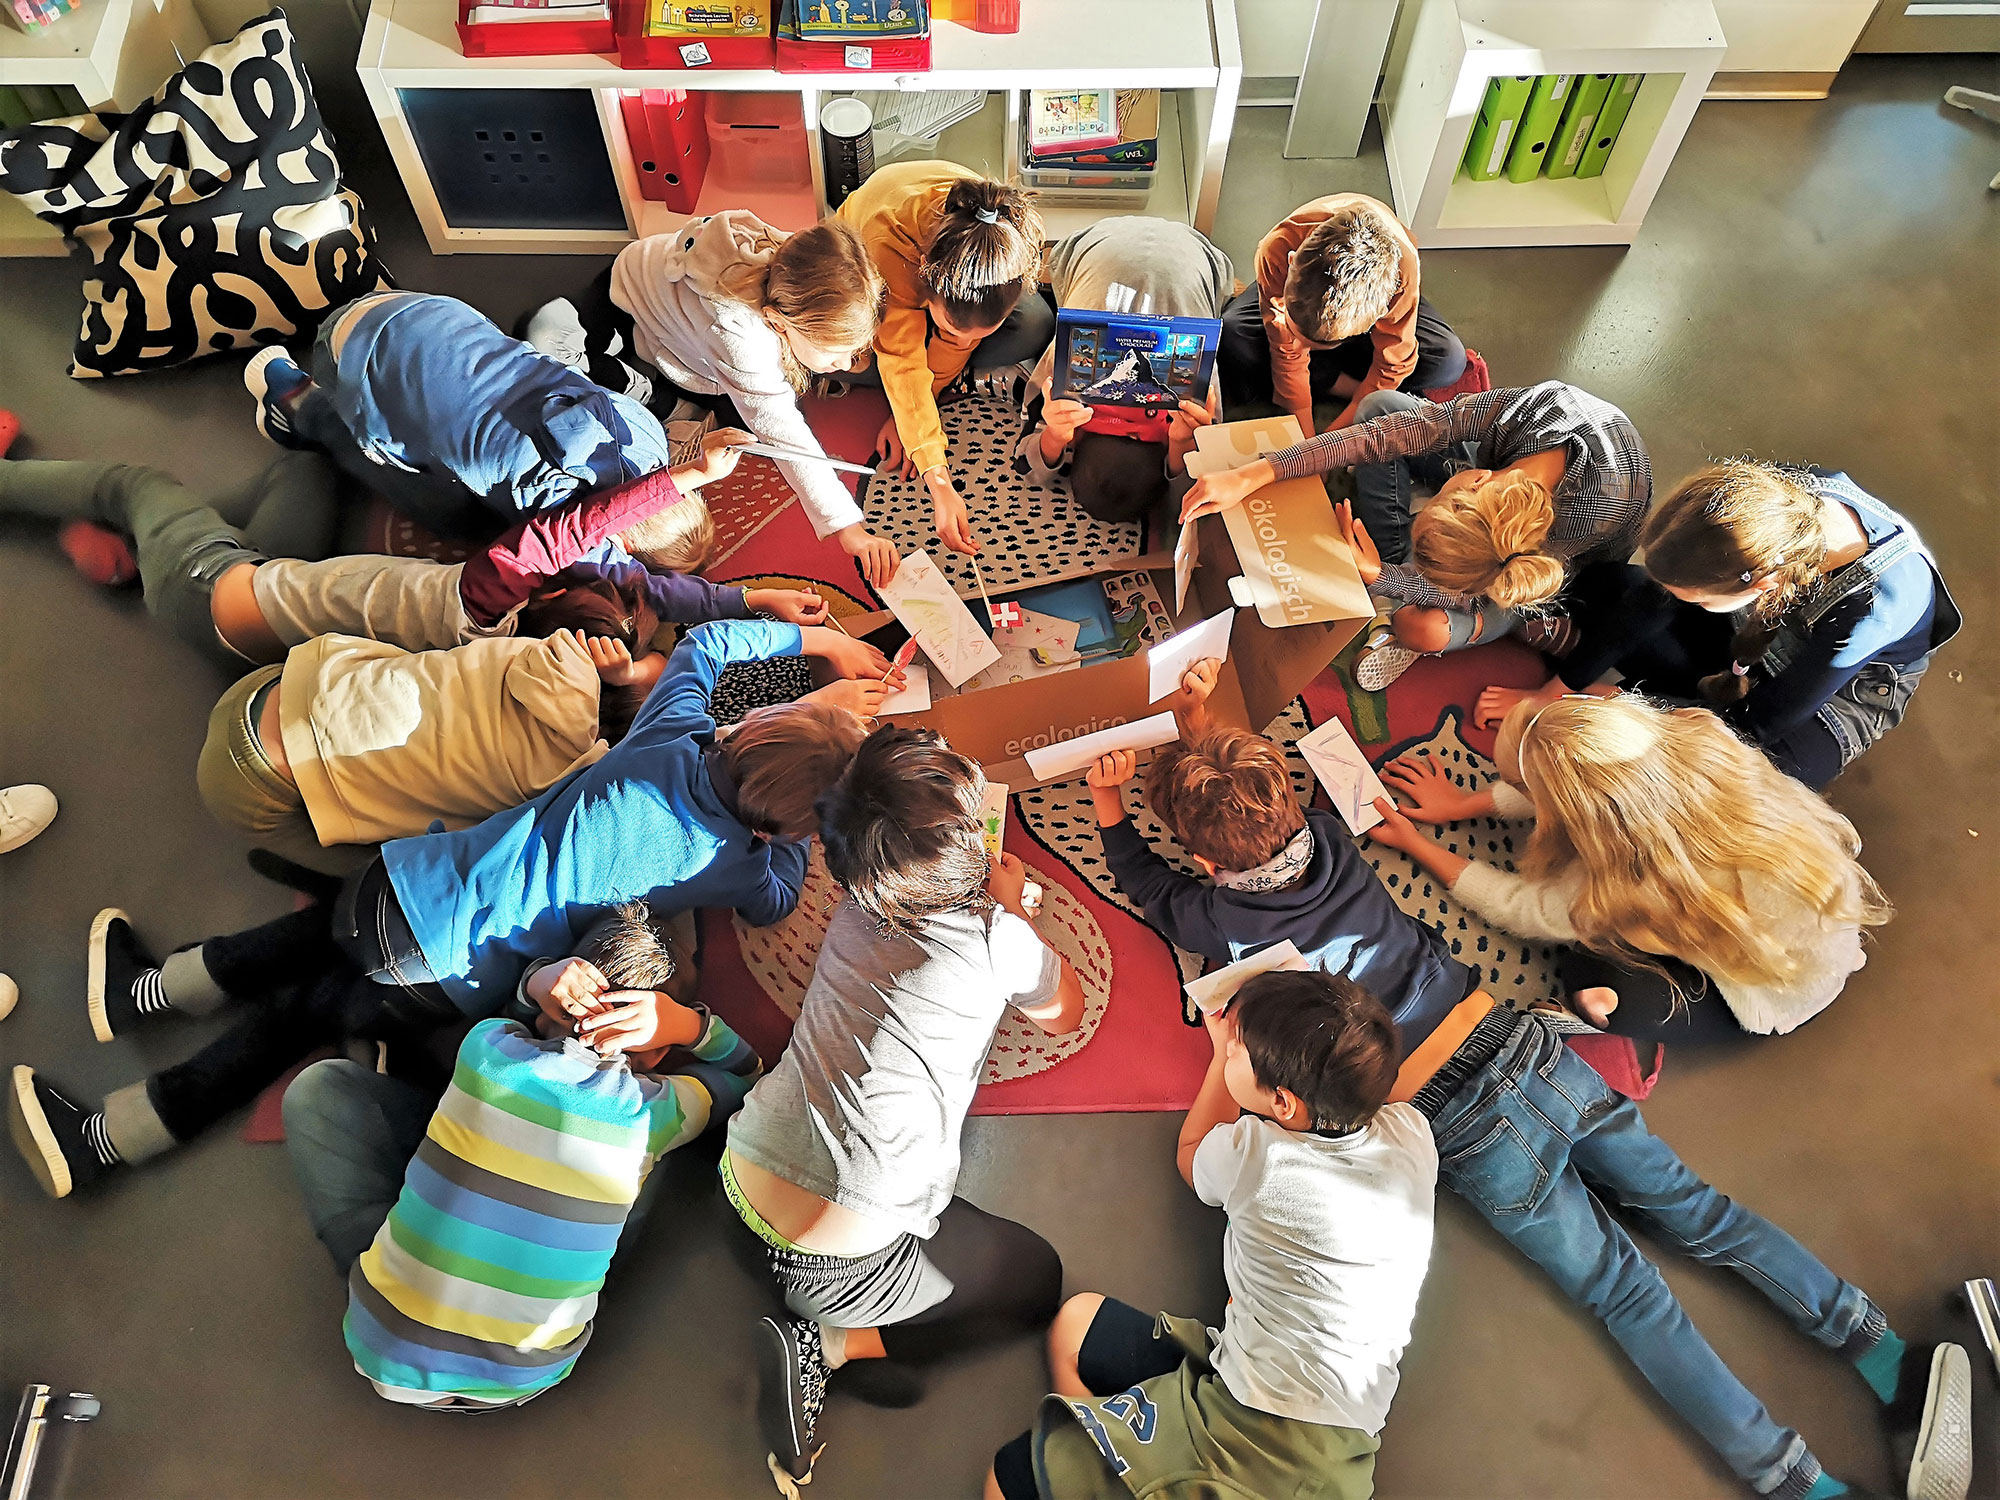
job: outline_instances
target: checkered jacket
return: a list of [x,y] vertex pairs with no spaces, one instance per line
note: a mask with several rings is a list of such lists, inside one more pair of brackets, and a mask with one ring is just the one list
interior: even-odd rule
[[[1598,560],[1623,561],[1633,553],[1652,491],[1651,464],[1640,434],[1621,410],[1573,386],[1551,381],[1524,388],[1490,390],[1388,413],[1351,427],[1329,432],[1269,457],[1280,480],[1322,474],[1336,467],[1426,455],[1459,443],[1474,444],[1478,466],[1495,470],[1534,453],[1559,448],[1565,453],[1565,474],[1553,492],[1556,516],[1544,550],[1571,566]],[[1464,608],[1468,599],[1436,587],[1407,566],[1386,565],[1373,591],[1427,607]]]

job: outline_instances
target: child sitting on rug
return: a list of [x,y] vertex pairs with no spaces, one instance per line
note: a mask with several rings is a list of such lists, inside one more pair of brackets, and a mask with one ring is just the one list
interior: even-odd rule
[[965,554],[978,551],[948,461],[948,446],[938,414],[936,395],[969,368],[979,372],[1024,363],[1038,356],[1053,336],[1055,319],[1037,289],[1044,231],[1031,196],[947,161],[904,162],[879,168],[840,206],[837,217],[857,230],[888,287],[888,306],[875,339],[876,362],[855,378],[882,385],[893,413],[876,440],[888,466],[921,476],[931,496],[936,532],[946,547]]
[[[1095,519],[1116,523],[1139,520],[1168,496],[1174,479],[1183,479],[1194,428],[1212,421],[1221,404],[1213,381],[1207,403],[1186,402],[1173,414],[1052,399],[1053,343],[1032,373],[1026,427],[1015,462],[1016,470],[1040,480],[1064,473],[1079,505]],[[1203,235],[1185,223],[1146,216],[1114,216],[1102,220],[1050,248],[1046,260],[1047,283],[1058,308],[1125,311],[1156,316],[1218,318],[1235,282],[1229,258]]]
[[[1781,772],[1704,708],[1665,709],[1637,696],[1571,696],[1512,709],[1495,740],[1495,761],[1502,778],[1477,794],[1464,792],[1428,756],[1408,755],[1384,770],[1384,781],[1413,802],[1409,816],[1395,810],[1366,837],[1406,853],[1491,924],[1524,937],[1580,944],[1559,962],[1570,1004],[1594,1024],[1633,1038],[1679,1043],[1724,1041],[1792,1031],[1827,1007],[1864,962],[1862,929],[1886,923],[1892,909],[1856,857],[1861,843],[1852,825],[1819,796]],[[1536,820],[1517,875],[1448,851],[1414,828],[1411,817],[1435,823],[1488,815]]]
[[666,433],[650,411],[506,334],[476,310],[453,298],[409,291],[365,295],[328,314],[312,349],[310,375],[279,345],[260,351],[244,369],[260,431],[284,447],[318,449],[398,510],[442,536],[488,537],[530,512],[552,508],[592,489],[620,484],[669,465]]
[[766,1259],[791,1316],[758,1324],[759,1420],[779,1491],[795,1498],[812,1476],[828,1373],[865,1358],[922,1364],[996,1337],[1045,1327],[1061,1296],[1061,1261],[1041,1236],[955,1197],[961,1129],[1003,1014],[1011,1007],[1051,1036],[1073,1031],[1083,1019],[1084,991],[1069,963],[1038,935],[1024,902],[1025,868],[1014,856],[988,857],[978,812],[986,782],[979,767],[928,730],[887,725],[873,732],[819,806],[826,867],[848,897],[835,908],[785,1054],[731,1123],[722,1168],[725,1192],[742,1223],[744,1244]]
[[[1356,681],[1366,690],[1381,691],[1422,654],[1452,651],[1505,635],[1522,622],[1522,612],[1555,600],[1573,570],[1599,561],[1622,562],[1632,554],[1652,491],[1650,462],[1640,435],[1621,411],[1582,390],[1554,381],[1531,387],[1475,393],[1439,404],[1381,391],[1363,401],[1360,422],[1195,483],[1183,503],[1182,519],[1228,509],[1267,484],[1355,464],[1356,502],[1337,516],[1372,594],[1401,604],[1355,664]],[[1433,489],[1435,497],[1419,515],[1413,512],[1413,480]]]
[[1173,945],[1226,964],[1288,939],[1316,969],[1349,977],[1384,1001],[1412,1046],[1447,1019],[1475,988],[1477,973],[1454,959],[1442,934],[1400,910],[1334,814],[1300,806],[1282,750],[1249,731],[1211,726],[1205,706],[1220,664],[1210,659],[1188,669],[1175,702],[1183,738],[1156,753],[1146,777],[1146,797],[1153,812],[1210,879],[1200,881],[1169,866],[1128,820],[1123,789],[1137,768],[1131,751],[1103,756],[1087,774],[1107,867],[1119,889]]
[[1328,430],[1338,430],[1362,419],[1360,404],[1376,392],[1418,392],[1452,385],[1462,377],[1466,362],[1465,347],[1420,292],[1420,257],[1412,239],[1387,205],[1361,194],[1343,192],[1300,207],[1266,235],[1256,252],[1255,283],[1229,303],[1219,360],[1225,397],[1232,404],[1273,401],[1296,418],[1308,438],[1315,433],[1313,400],[1330,397],[1346,403]]
[[[532,346],[666,416],[683,396],[775,445],[816,454],[823,451],[797,404],[813,375],[841,372],[867,360],[887,291],[855,229],[835,218],[788,235],[746,210],[726,210],[628,245],[579,298],[552,300],[528,319],[523,333]],[[779,468],[820,538],[834,537],[876,587],[887,582],[899,562],[893,545],[869,533],[860,508],[836,472],[824,464],[780,462]]]
[[287,650],[324,634],[359,636],[420,652],[515,633],[522,604],[565,568],[604,578],[625,591],[642,590],[659,619],[685,624],[764,613],[807,626],[825,619],[819,596],[801,591],[726,588],[691,575],[705,563],[714,535],[713,520],[695,491],[733,472],[746,433],[710,433],[699,459],[528,517],[460,565],[369,553],[327,558],[337,514],[333,472],[323,455],[304,453],[281,456],[255,484],[256,507],[242,529],[161,470],[119,464],[8,460],[0,447],[0,511],[98,525],[132,538],[148,611],[196,648],[233,669],[282,660]]
[[846,768],[866,732],[838,682],[811,701],[765,707],[719,732],[707,710],[717,679],[728,665],[803,653],[828,658],[838,670],[877,681],[890,673],[880,653],[832,629],[759,621],[726,621],[697,626],[678,647],[621,744],[528,802],[465,829],[391,841],[365,869],[343,882],[336,897],[238,934],[215,937],[156,962],[141,945],[124,913],[108,908],[92,923],[87,1004],[94,1034],[104,1042],[162,1014],[209,1014],[233,998],[251,1002],[247,1016],[189,1061],[112,1093],[99,1111],[84,1111],[25,1066],[16,1067],[9,1101],[15,1141],[46,1191],[57,1197],[183,1143],[255,1094],[313,1048],[348,1034],[406,1043],[449,1023],[496,1014],[528,959],[571,949],[586,927],[620,903],[642,898],[664,916],[695,908],[734,908],[755,926],[778,922],[793,909],[803,882],[817,798]]
[[1094,1500],[1191,1493],[1315,1500],[1365,1500],[1432,1248],[1438,1158],[1426,1119],[1407,1103],[1386,1103],[1397,1074],[1397,1030],[1382,1004],[1351,979],[1279,971],[1250,978],[1222,1011],[1205,1016],[1213,1056],[1176,1144],[1178,1170],[1203,1202],[1226,1211],[1222,1268],[1229,1297],[1221,1331],[1212,1335],[1198,1319],[1149,1314],[1095,1292],[1072,1295],[1051,1326],[1048,1349],[1055,1393],[1043,1401],[1035,1427],[998,1451],[987,1483],[987,1500]]
[[[344,1059],[317,1063],[291,1085],[284,1098],[287,1142],[309,1217],[349,1284],[343,1336],[355,1367],[385,1399],[433,1410],[484,1411],[520,1405],[568,1376],[593,1332],[595,1309],[612,1258],[644,1213],[640,1198],[659,1159],[733,1113],[760,1070],[756,1055],[721,1019],[678,1003],[665,992],[676,971],[641,902],[602,918],[581,938],[574,959],[537,959],[521,977],[522,998],[538,1008],[533,1028],[498,1017],[476,1023],[459,1047],[452,1081],[432,1113],[430,1095]],[[634,1037],[603,1021],[613,1013],[644,1013]],[[560,988],[578,991],[567,1012],[555,998]]]
[[1532,693],[1489,688],[1476,707],[1478,722],[1495,722],[1525,697],[1544,703],[1570,687],[1585,689],[1617,670],[1627,688],[1685,701],[1700,698],[1720,706],[1725,720],[1763,749],[1781,769],[1818,790],[1900,721],[1936,650],[1956,635],[1963,621],[1931,553],[1911,523],[1842,474],[1737,459],[1695,472],[1654,508],[1640,535],[1646,567],[1606,562],[1578,577],[1569,613],[1574,635],[1549,684]]

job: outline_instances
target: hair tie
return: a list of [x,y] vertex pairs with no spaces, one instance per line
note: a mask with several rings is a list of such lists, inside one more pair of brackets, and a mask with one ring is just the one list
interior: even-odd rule
[[1730,669],[1733,675],[1740,678],[1747,677],[1749,669],[1746,665],[1739,662],[1732,661]]
[[981,222],[988,224],[998,224],[1000,215],[996,209],[986,208],[975,211],[975,217]]
[[1739,575],[1740,581],[1747,584],[1751,582],[1753,578],[1753,572],[1750,570],[1745,570]]
[[1501,562],[1500,566],[1503,570],[1514,561],[1535,555],[1533,552],[1517,552],[1510,555]]

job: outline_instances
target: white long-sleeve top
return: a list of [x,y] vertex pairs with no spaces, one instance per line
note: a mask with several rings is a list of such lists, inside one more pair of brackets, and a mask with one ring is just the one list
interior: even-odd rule
[[[816,453],[824,451],[800,411],[797,396],[786,378],[781,338],[757,309],[730,295],[724,287],[737,277],[768,264],[786,236],[746,210],[730,210],[692,221],[674,233],[643,238],[623,249],[612,264],[611,300],[634,318],[634,351],[683,389],[707,395],[728,395],[757,437],[776,445]],[[863,520],[862,510],[836,472],[823,464],[778,463],[820,538]]]
[[[1757,875],[1743,876],[1743,900],[1763,928],[1779,939],[1802,966],[1792,982],[1781,985],[1747,985],[1716,975],[1710,976],[1741,1026],[1747,1031],[1764,1034],[1786,1034],[1819,1013],[1841,992],[1848,977],[1866,963],[1859,924],[1831,922]],[[1573,943],[1579,940],[1571,912],[1582,883],[1582,870],[1573,870],[1551,881],[1538,881],[1474,860],[1451,886],[1454,895],[1486,921],[1523,937]],[[1533,819],[1533,800],[1504,781],[1492,784],[1495,816],[1511,819]]]

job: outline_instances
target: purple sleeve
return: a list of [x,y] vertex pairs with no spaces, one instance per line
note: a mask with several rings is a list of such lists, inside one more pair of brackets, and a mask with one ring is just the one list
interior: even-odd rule
[[721,619],[749,618],[745,589],[738,585],[719,585],[695,575],[670,572],[653,572],[635,559],[586,558],[572,565],[571,572],[601,577],[623,587],[642,588],[661,621],[693,625]]

